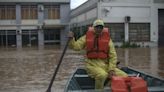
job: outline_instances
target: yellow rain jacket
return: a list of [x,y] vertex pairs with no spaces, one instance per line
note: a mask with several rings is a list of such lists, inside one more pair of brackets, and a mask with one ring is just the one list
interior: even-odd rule
[[[117,55],[112,41],[110,38],[109,47],[110,48],[109,51],[110,58],[104,59],[90,59],[86,58],[85,60],[85,64],[86,70],[89,76],[90,76],[95,79],[95,88],[98,89],[103,89],[104,85],[104,83],[105,81],[108,76],[108,72],[111,70],[115,71],[116,75],[121,76],[126,76],[128,75],[116,67],[117,59]],[[75,41],[74,37],[70,42],[69,45],[72,49],[77,50],[77,51],[85,48],[86,44],[86,35],[83,36],[76,41]]]

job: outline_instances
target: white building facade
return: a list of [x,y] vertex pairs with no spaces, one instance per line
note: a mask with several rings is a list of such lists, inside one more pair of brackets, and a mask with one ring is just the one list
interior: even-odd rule
[[49,45],[60,44],[62,45],[65,44],[65,39],[66,39],[65,35],[66,31],[68,31],[69,28],[70,0],[0,0],[0,47],[11,47],[9,46],[22,48],[23,46],[27,47],[34,46],[42,47],[47,44]]
[[105,22],[105,26],[109,28],[111,37],[112,39],[115,43],[115,45],[121,46],[123,42],[128,42],[137,44],[144,47],[150,47],[163,46],[164,40],[164,0],[89,0],[77,8],[71,11],[71,22],[70,20],[72,30],[82,35],[86,32],[88,26],[91,26],[93,21],[98,18],[103,20]]

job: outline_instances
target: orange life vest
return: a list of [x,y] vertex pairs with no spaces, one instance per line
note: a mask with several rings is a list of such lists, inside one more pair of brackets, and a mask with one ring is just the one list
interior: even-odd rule
[[108,28],[104,28],[103,30],[97,38],[96,37],[94,30],[94,29],[93,27],[89,27],[89,28],[86,34],[86,44],[87,54],[87,58],[91,58],[92,59],[96,58],[105,59],[109,57],[109,52],[108,54],[109,50],[109,44],[110,38]]
[[122,77],[114,76],[113,78],[112,76],[111,86],[112,92],[148,92],[148,89],[146,81],[144,80],[140,77]]

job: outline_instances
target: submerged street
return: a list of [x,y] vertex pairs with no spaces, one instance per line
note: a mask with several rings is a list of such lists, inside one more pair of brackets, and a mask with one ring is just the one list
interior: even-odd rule
[[[127,75],[119,71],[113,71],[116,66],[107,65],[102,61],[107,61],[108,58],[113,55],[114,57],[110,62],[115,61],[115,52],[112,47],[126,47],[124,48],[116,48],[117,55],[117,59],[120,63],[117,67],[129,67],[154,76],[164,79],[164,0],[0,0],[0,92],[46,92],[59,61],[64,48],[62,47],[70,37],[76,40],[78,44],[77,44],[72,40],[70,44],[72,48],[76,49],[81,48],[86,46],[87,56],[85,51],[74,51],[68,48],[65,54],[55,80],[52,86],[52,92],[63,92],[71,76],[77,68],[85,66],[85,57],[94,59],[101,58],[105,60],[92,60],[102,64],[92,64],[92,61],[87,63],[96,80],[94,87],[97,89],[103,88],[106,75],[102,70],[108,68],[109,77],[116,74]],[[144,77],[144,79],[154,85],[161,84],[161,80],[156,81],[154,78],[150,78]],[[153,90],[163,88],[163,87],[152,87]],[[85,78],[84,82],[91,83],[95,81],[89,82]],[[95,70],[97,72],[92,72],[92,65]],[[128,80],[128,90],[131,90]],[[99,70],[97,65],[102,66]],[[85,85],[86,89],[90,88]]]
[[[55,48],[43,49],[32,48],[28,48],[20,50],[3,48],[0,49],[0,79],[0,92],[45,92],[49,84],[53,74],[54,70],[55,66],[56,67],[63,49],[56,47]],[[164,78],[164,48],[125,48],[127,49],[120,48],[116,48],[118,57],[118,61],[121,62],[119,67],[124,66],[128,66],[156,76]],[[69,49],[66,52],[59,70],[53,85],[52,92],[63,92],[66,84],[71,75],[75,70],[75,69],[79,67],[83,67],[84,63],[82,60],[83,60],[84,52],[76,52]]]

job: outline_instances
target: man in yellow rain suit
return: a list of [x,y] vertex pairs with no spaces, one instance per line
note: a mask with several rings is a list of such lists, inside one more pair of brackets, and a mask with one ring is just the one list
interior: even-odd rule
[[87,52],[86,56],[88,57],[85,60],[85,65],[88,75],[95,79],[95,89],[103,89],[105,80],[108,78],[111,78],[113,75],[118,76],[126,76],[128,75],[116,67],[117,59],[117,55],[112,41],[110,37],[109,32],[107,28],[104,28],[104,23],[102,20],[98,19],[94,21],[93,26],[94,27],[90,27],[87,32],[86,35],[83,36],[76,41],[75,40],[73,37],[75,35],[71,32],[69,32],[68,36],[71,37],[72,37],[72,39],[69,44],[72,49],[76,50],[80,50],[85,48]]

